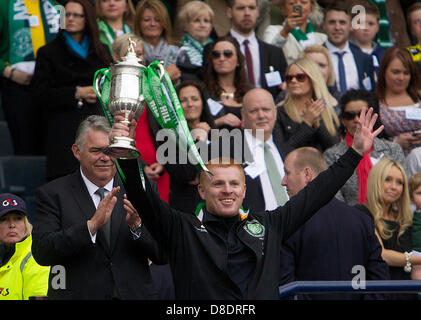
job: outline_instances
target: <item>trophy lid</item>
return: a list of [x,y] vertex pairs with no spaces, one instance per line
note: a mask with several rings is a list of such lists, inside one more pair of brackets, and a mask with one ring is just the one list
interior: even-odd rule
[[135,52],[134,48],[136,45],[135,41],[134,41],[130,38],[128,39],[129,43],[129,46],[127,52],[127,54],[119,59],[115,66],[130,66],[143,67],[145,66],[139,62],[142,61],[138,58]]

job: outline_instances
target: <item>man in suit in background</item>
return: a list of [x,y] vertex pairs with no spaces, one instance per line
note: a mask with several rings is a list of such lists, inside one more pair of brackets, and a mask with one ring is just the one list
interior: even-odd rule
[[[89,117],[81,123],[77,131],[76,140],[72,147],[73,154],[80,163],[80,168],[74,173],[55,180],[39,188],[35,194],[37,207],[34,219],[33,241],[32,252],[36,261],[42,265],[51,265],[49,298],[58,299],[157,299],[157,292],[151,276],[148,264],[148,258],[157,263],[164,262],[157,244],[142,225],[138,213],[126,198],[121,188],[113,159],[102,151],[109,145],[110,127],[104,117],[94,115]],[[65,271],[65,284],[54,285],[54,272],[56,264],[63,266]]]
[[[259,8],[256,0],[227,0],[227,15],[231,22],[231,28],[228,34],[236,39],[245,58],[248,77],[250,84],[254,87],[267,89],[275,99],[280,91],[281,77],[286,72],[287,64],[282,49],[259,40],[256,36],[255,31],[257,19],[259,15]],[[202,70],[206,70],[205,64],[207,63],[210,50],[211,44],[205,45],[203,56],[204,62]]]
[[259,88],[249,90],[244,97],[242,112],[242,127],[244,130],[244,154],[248,164],[244,169],[246,176],[246,194],[243,203],[243,207],[258,212],[266,210],[272,210],[284,204],[288,199],[285,188],[280,184],[284,175],[284,169],[283,162],[286,156],[293,148],[283,141],[281,133],[277,131],[273,135],[276,117],[276,109],[273,98],[267,90]]
[[[382,260],[381,255],[382,248],[374,232],[374,225],[372,217],[357,209],[337,199],[333,198],[302,226],[291,238],[286,241],[281,253],[281,285],[294,281],[339,280],[352,280],[358,278],[357,283],[362,284],[360,280],[390,280],[387,264]],[[286,158],[284,163],[285,173],[282,183],[287,189],[289,196],[293,197],[303,189],[323,171],[328,167],[322,155],[317,149],[309,147],[304,147],[293,150]],[[306,295],[305,298],[320,299],[359,299],[368,297],[347,293],[345,294],[323,294]],[[375,298],[384,298],[384,296],[376,295]]]
[[356,45],[349,41],[351,29],[351,16],[350,11],[344,6],[339,4],[335,4],[325,9],[325,16],[323,24],[323,29],[326,33],[328,37],[325,45],[329,51],[334,67],[336,79],[336,84],[338,89],[342,94],[351,89],[365,89],[369,91],[374,91],[375,87],[373,62],[371,56],[365,53]]

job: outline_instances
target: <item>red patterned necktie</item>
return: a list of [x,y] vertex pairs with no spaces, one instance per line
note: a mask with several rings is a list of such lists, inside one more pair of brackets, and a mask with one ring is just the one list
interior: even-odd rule
[[255,86],[255,82],[253,70],[253,63],[251,54],[250,50],[248,46],[249,40],[245,39],[243,43],[244,43],[245,49],[245,55],[247,66],[248,75],[251,85]]

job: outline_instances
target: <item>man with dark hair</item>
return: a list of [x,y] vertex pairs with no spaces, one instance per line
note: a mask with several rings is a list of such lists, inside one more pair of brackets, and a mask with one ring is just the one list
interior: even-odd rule
[[[294,281],[339,280],[352,280],[356,275],[356,269],[360,272],[363,268],[365,276],[362,280],[390,280],[387,264],[381,258],[382,249],[374,231],[374,224],[370,216],[353,207],[337,199],[333,198],[303,225],[284,245],[281,256],[281,285]],[[284,163],[285,169],[285,176],[282,183],[287,189],[289,195],[292,199],[322,172],[328,167],[322,155],[316,148],[304,147],[294,150],[286,158]],[[320,299],[361,299],[365,295],[345,294],[324,294],[306,295],[305,298]]]
[[364,88],[369,91],[374,91],[375,87],[373,62],[372,58],[349,40],[351,29],[351,16],[349,10],[345,7],[338,4],[335,4],[326,8],[323,28],[327,35],[328,39],[325,44],[330,53],[336,76],[336,84],[339,91],[343,93],[350,89]]
[[[354,137],[353,145],[341,159],[324,172],[285,205],[271,211],[245,213],[241,209],[246,190],[244,172],[241,165],[230,162],[211,161],[208,167],[212,174],[202,170],[198,187],[199,194],[204,201],[197,216],[172,209],[153,192],[148,182],[143,187],[139,174],[139,169],[135,160],[121,161],[121,166],[126,178],[125,185],[128,198],[138,210],[144,223],[157,241],[168,254],[175,281],[176,299],[279,299],[278,284],[281,246],[301,225],[330,200],[353,172],[364,154],[370,149],[374,138],[383,128],[372,131],[377,115],[372,116],[372,108],[367,113],[364,107],[359,118],[359,127]],[[121,113],[114,117],[115,121],[110,135],[111,139],[116,136],[134,136],[136,121],[132,119],[130,127],[120,122],[124,117]]]
[[[227,2],[226,13],[231,22],[231,28],[228,35],[232,36],[236,39],[245,58],[248,77],[251,86],[266,89],[273,95],[274,99],[280,91],[281,77],[285,72],[287,65],[282,49],[266,43],[257,38],[255,34],[256,23],[259,15],[258,0],[231,0]],[[211,45],[206,45],[204,51],[203,56],[204,64],[208,62],[208,57]]]

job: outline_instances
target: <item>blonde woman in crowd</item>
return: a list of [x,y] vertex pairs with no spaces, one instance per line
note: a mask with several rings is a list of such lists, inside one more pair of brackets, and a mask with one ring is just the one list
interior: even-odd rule
[[322,45],[313,45],[305,48],[302,52],[302,57],[308,58],[314,61],[319,66],[328,89],[330,95],[329,99],[335,111],[338,116],[340,115],[340,109],[338,106],[338,101],[340,100],[341,94],[337,89],[335,83],[335,76],[334,67],[327,48]]
[[[407,177],[403,168],[399,162],[388,158],[384,158],[375,165],[370,172],[367,183],[367,202],[363,205],[356,206],[363,211],[368,212],[373,216],[376,234],[382,247],[382,257],[389,266],[390,275],[392,280],[411,280],[410,276],[412,269],[412,265],[417,265],[421,264],[421,257],[412,255],[412,247],[411,230],[413,215],[411,208]],[[395,299],[407,299],[416,298],[416,295],[404,294],[392,294]]]
[[289,144],[295,148],[306,146],[312,146],[322,151],[332,146],[339,141],[339,136],[338,132],[339,122],[337,115],[333,109],[326,83],[318,65],[308,58],[302,58],[289,65],[285,77],[287,85],[285,100],[278,104],[278,122],[286,140]]

